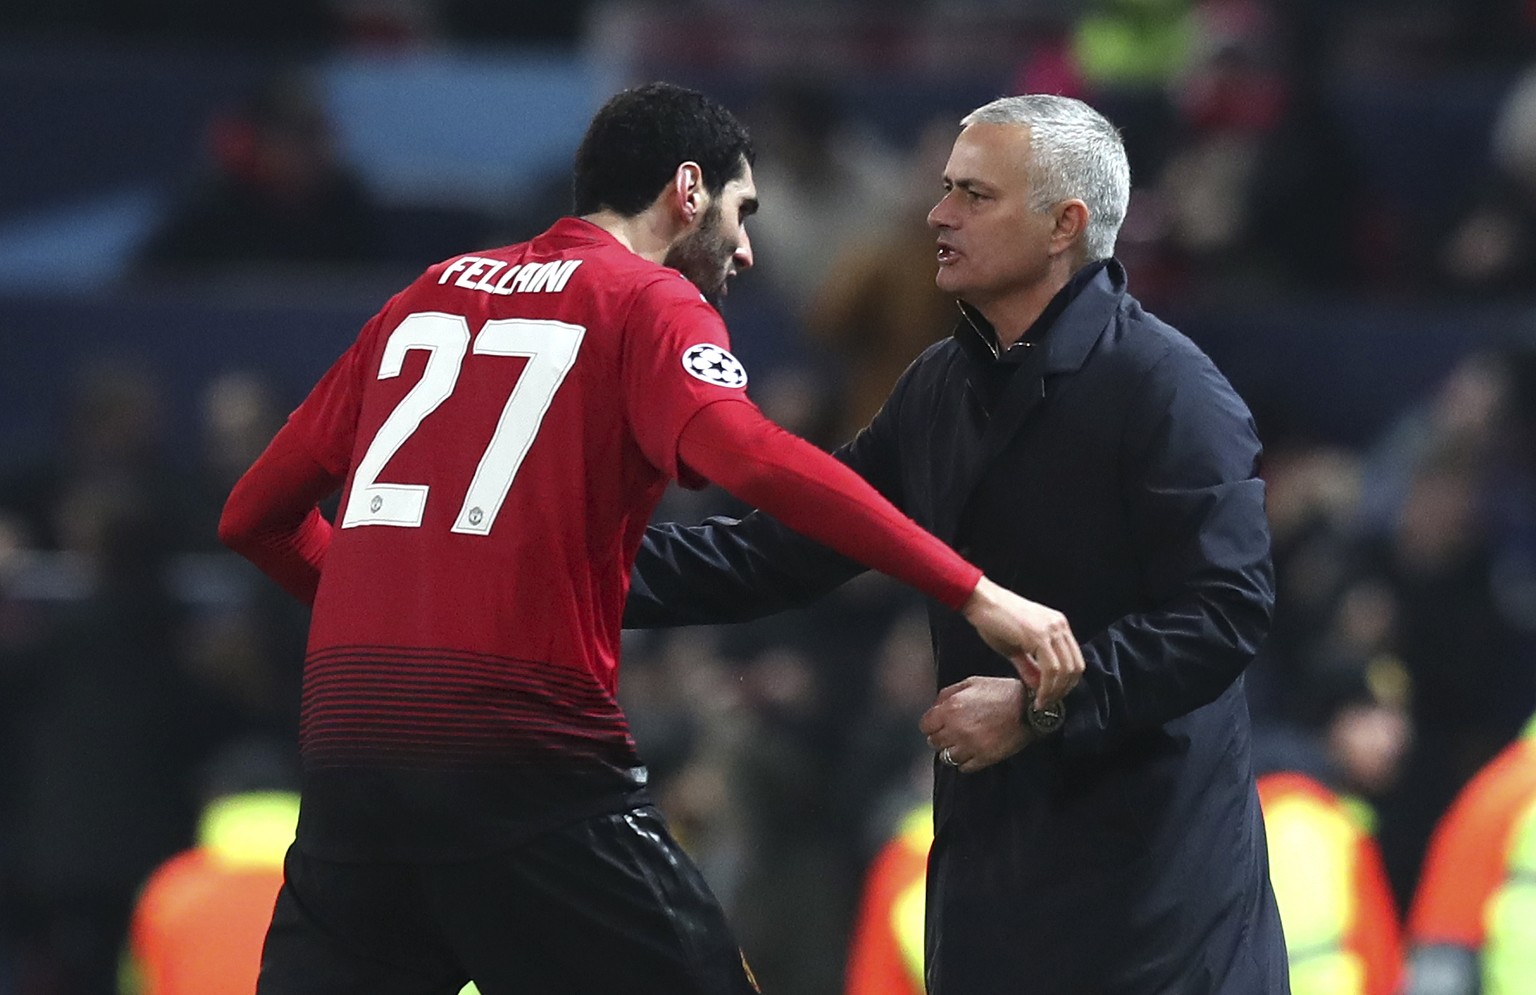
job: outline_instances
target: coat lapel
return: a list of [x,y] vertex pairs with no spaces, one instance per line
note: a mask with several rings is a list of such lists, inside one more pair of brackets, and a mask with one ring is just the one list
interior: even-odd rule
[[[1024,347],[1027,351],[984,427],[980,445],[970,449],[969,458],[956,467],[948,499],[940,503],[937,523],[940,537],[953,542],[975,489],[1045,399],[1052,377],[1078,371],[1115,315],[1126,288],[1124,271],[1114,259],[1088,282],[1049,328]],[[990,352],[996,336],[981,314],[962,304],[963,318],[956,333],[972,363],[1000,363]]]

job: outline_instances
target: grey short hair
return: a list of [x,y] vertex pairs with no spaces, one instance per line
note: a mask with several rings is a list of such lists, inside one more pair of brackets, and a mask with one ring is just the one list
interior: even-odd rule
[[1127,212],[1131,183],[1129,165],[1121,136],[1111,123],[1089,105],[1074,98],[1045,94],[1031,94],[1001,98],[974,110],[960,121],[963,127],[978,123],[1025,125],[1029,127],[1035,210],[1044,210],[1061,201],[1074,198],[1082,200],[1088,210],[1089,220],[1084,239],[1087,262],[1112,257],[1116,239]]

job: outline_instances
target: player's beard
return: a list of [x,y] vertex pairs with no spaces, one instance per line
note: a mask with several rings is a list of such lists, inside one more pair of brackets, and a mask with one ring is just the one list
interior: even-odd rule
[[663,263],[678,270],[696,285],[706,300],[718,309],[727,292],[727,285],[731,272],[731,262],[738,247],[734,239],[726,233],[721,222],[722,213],[718,199],[708,207],[697,228],[678,241],[669,251]]

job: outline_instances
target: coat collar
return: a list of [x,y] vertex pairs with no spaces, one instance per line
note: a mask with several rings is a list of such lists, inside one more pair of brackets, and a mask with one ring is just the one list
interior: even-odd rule
[[981,363],[1022,363],[1035,347],[1045,349],[1044,365],[1038,369],[1044,374],[1072,372],[1080,369],[1126,292],[1126,273],[1118,260],[1091,263],[1080,269],[1050,303],[1042,315],[1015,347],[998,355],[996,332],[977,309],[961,301],[959,305],[962,315],[953,336],[969,356]]
[[966,375],[966,391],[977,391],[976,378],[985,378],[1004,364],[1017,365],[1007,378],[1006,388],[986,419],[980,445],[945,484],[946,491],[935,516],[934,533],[950,543],[957,538],[974,491],[1045,396],[1048,375],[1080,370],[1126,293],[1125,270],[1112,260],[1082,268],[1052,301],[1018,346],[999,357],[995,352],[996,333],[975,308],[962,304],[963,316],[954,335],[973,365]]

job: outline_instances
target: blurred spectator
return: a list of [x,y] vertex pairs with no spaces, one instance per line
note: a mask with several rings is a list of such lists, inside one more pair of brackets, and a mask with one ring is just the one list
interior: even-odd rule
[[1400,940],[1397,914],[1373,838],[1353,820],[1340,799],[1322,783],[1297,772],[1268,772],[1257,781],[1268,837],[1271,876],[1285,925],[1292,991],[1296,995],[1394,995],[1400,966]]
[[[1257,273],[1268,274],[1285,289],[1333,289],[1394,280],[1406,264],[1401,250],[1395,250],[1396,223],[1361,167],[1338,112],[1313,67],[1292,56],[1288,73],[1263,85],[1273,88],[1267,98],[1279,102],[1277,120],[1264,134],[1245,195],[1246,225],[1238,247],[1251,255]],[[1318,231],[1335,233],[1320,239]]]
[[142,250],[142,261],[154,270],[202,270],[242,263],[287,264],[345,264],[377,260],[382,252],[380,210],[356,174],[337,159],[329,120],[309,81],[300,75],[282,75],[269,82],[239,109],[214,121],[210,130],[211,172],[180,204]]
[[1152,176],[1160,172],[1173,144],[1174,116],[1169,94],[1172,85],[1186,70],[1195,40],[1192,0],[1095,0],[1076,24],[1070,48],[1077,74],[1086,92],[1077,95],[1093,104],[1121,129],[1134,177]]
[[82,599],[59,606],[58,624],[28,688],[14,761],[18,783],[16,844],[11,871],[17,920],[37,957],[21,982],[23,991],[59,995],[101,995],[111,990],[134,890],[153,866],[184,843],[191,816],[188,783],[206,745],[190,689],[179,671],[175,645],[179,612],[165,585],[166,542],[139,493],[120,485],[92,484],[70,492],[59,508],[64,549],[82,558],[88,587]]
[[1536,290],[1536,68],[1528,69],[1508,91],[1495,123],[1491,151],[1492,177],[1476,188],[1476,202],[1467,215],[1455,226],[1441,252],[1441,267],[1451,286],[1468,291],[1514,293]]
[[1365,454],[1361,515],[1363,528],[1374,535],[1389,530],[1401,511],[1413,476],[1429,454],[1437,450],[1456,450],[1484,467],[1498,456],[1497,449],[1506,443],[1513,398],[1510,373],[1504,358],[1491,350],[1479,350],[1459,361],[1432,395],[1402,414]]
[[1087,82],[1098,90],[1119,87],[1161,88],[1183,71],[1194,42],[1195,31],[1191,15],[1191,0],[1097,0],[1077,22],[1073,51],[1079,68]]
[[261,949],[282,877],[283,857],[293,840],[299,810],[296,765],[289,751],[259,739],[232,744],[212,758],[204,775],[203,802],[196,844],[160,865],[149,878],[135,903],[121,995],[250,995],[256,985]]
[[201,708],[214,728],[291,739],[297,735],[298,702],[308,622],[307,610],[260,580],[258,572],[244,563],[225,559],[217,537],[218,514],[235,481],[251,465],[282,424],[287,410],[269,384],[250,371],[230,371],[214,377],[202,389],[199,458],[190,477],[185,549],[217,551],[233,574],[252,582],[241,602],[202,614],[185,625],[180,643],[187,674],[201,695]]
[[222,552],[217,536],[218,513],[235,482],[256,459],[284,422],[288,409],[267,382],[251,371],[230,371],[214,377],[203,386],[200,397],[200,433],[195,494],[190,511],[188,543],[189,547]]
[[1511,737],[1533,705],[1530,669],[1511,660],[1510,632],[1492,597],[1492,563],[1495,553],[1481,499],[1477,457],[1461,449],[1432,452],[1413,479],[1385,554],[1387,575],[1403,605],[1399,641],[1428,711],[1424,718],[1451,724],[1445,745],[1458,741],[1461,754],[1483,754],[1463,772],[1468,776]]
[[[1256,711],[1295,717],[1318,674],[1314,662],[1391,653],[1401,658],[1413,683],[1412,718],[1415,736],[1401,786],[1383,796],[1380,841],[1395,890],[1403,897],[1411,894],[1430,830],[1457,790],[1519,727],[1536,703],[1536,668],[1529,662],[1535,628],[1523,622],[1521,583],[1527,535],[1536,535],[1536,510],[1531,505],[1531,468],[1513,366],[1517,352],[1505,349],[1474,353],[1460,363],[1431,397],[1403,415],[1353,470],[1349,488],[1336,473],[1332,500],[1297,500],[1320,489],[1294,470],[1305,467],[1285,445],[1274,449],[1267,465],[1280,597],[1275,632],[1254,686]],[[1310,513],[1314,524],[1302,529],[1301,507],[1334,507],[1333,514]]]
[[[1336,618],[1348,610],[1344,593],[1357,573],[1354,522],[1361,480],[1357,456],[1339,447],[1323,445],[1304,437],[1290,435],[1265,412],[1258,420],[1266,448],[1262,471],[1266,484],[1266,510],[1270,521],[1277,590],[1275,617],[1268,640],[1244,677],[1255,722],[1302,722],[1307,690],[1306,663],[1324,654],[1322,647],[1332,641]],[[1355,648],[1368,655],[1387,647],[1383,644]]]
[[1051,93],[1083,99],[1085,91],[1082,69],[1073,51],[1075,25],[1064,24],[1055,26],[1042,26],[1034,33],[1030,44],[1013,70],[1013,81],[1009,91],[1015,93]]
[[1262,730],[1256,737],[1255,766],[1268,839],[1270,870],[1285,927],[1293,993],[1297,995],[1396,995],[1401,962],[1401,936],[1397,909],[1374,834],[1375,818],[1366,799],[1379,796],[1395,782],[1410,735],[1402,670],[1393,660],[1351,661],[1338,663],[1313,681],[1312,698],[1316,712],[1310,726]]
[[1409,920],[1410,957],[1406,995],[1497,995],[1536,990],[1536,721],[1534,717],[1519,738],[1504,750],[1466,786],[1436,828]]
[[844,376],[832,438],[837,445],[849,440],[874,416],[902,372],[926,346],[949,335],[960,316],[953,298],[940,292],[935,284],[936,242],[925,216],[942,193],[942,173],[958,127],[959,115],[936,118],[927,125],[912,156],[901,202],[890,216],[871,220],[866,230],[849,237],[828,268],[804,315],[809,337],[832,350],[842,361]]
[[14,468],[0,486],[0,510],[10,512],[28,543],[43,549],[60,549],[68,519],[59,513],[69,493],[83,493],[93,487],[140,495],[141,505],[167,540],[180,537],[177,522],[185,503],[180,481],[164,450],[164,401],[161,385],[154,372],[137,363],[102,358],[75,373],[62,437],[43,459]]
[[1373,831],[1377,821],[1373,805],[1399,783],[1406,753],[1414,738],[1409,709],[1414,690],[1401,662],[1389,655],[1370,657],[1345,653],[1315,662],[1309,669],[1307,703],[1298,720],[1263,727],[1257,767],[1304,773],[1348,801],[1362,826]]
[[926,802],[913,808],[902,821],[896,833],[883,846],[868,869],[862,894],[850,953],[844,995],[923,995],[925,990],[924,941],[927,858],[933,839],[933,806]]
[[753,171],[764,208],[753,220],[752,239],[759,248],[757,266],[796,310],[802,309],[822,284],[841,246],[851,237],[880,227],[893,212],[893,190],[900,189],[890,153],[867,126],[846,111],[835,88],[815,81],[785,79],[770,83],[752,118],[753,139],[760,152]]
[[[1175,145],[1161,171],[1141,173],[1154,179],[1155,208],[1169,248],[1187,269],[1185,282],[1196,288],[1249,292],[1255,287],[1335,286],[1359,278],[1362,247],[1375,230],[1364,223],[1372,208],[1312,67],[1299,66],[1276,17],[1260,0],[1205,0],[1191,17],[1194,28],[1188,69],[1170,87],[1177,116]],[[1339,237],[1318,237],[1324,230],[1339,233]]]
[[1435,820],[1465,781],[1514,735],[1524,716],[1536,707],[1536,672],[1516,654],[1515,634],[1500,612],[1492,591],[1497,550],[1480,497],[1481,487],[1475,456],[1460,449],[1430,452],[1415,473],[1391,535],[1374,547],[1373,558],[1398,607],[1394,641],[1413,679],[1416,740],[1402,789],[1384,804],[1383,848],[1399,894],[1410,894],[1423,850]]

